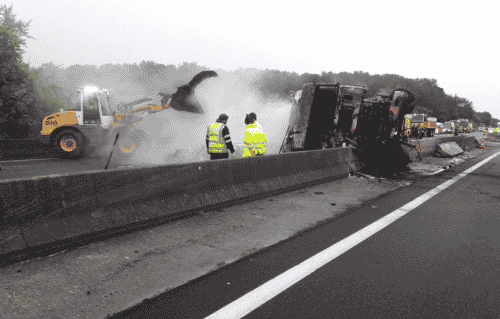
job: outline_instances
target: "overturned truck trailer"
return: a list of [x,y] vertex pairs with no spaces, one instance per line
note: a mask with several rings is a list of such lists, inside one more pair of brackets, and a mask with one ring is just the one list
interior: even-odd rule
[[411,143],[403,133],[404,121],[404,115],[411,113],[413,109],[412,103],[415,99],[412,93],[404,89],[397,89],[388,95],[380,94],[372,98],[367,97],[367,90],[363,87],[359,86],[335,84],[315,84],[309,83],[303,85],[302,90],[293,93],[293,106],[290,113],[289,124],[285,137],[280,149],[280,153],[313,150],[345,146],[352,147],[354,152],[365,172],[380,176],[390,176],[405,171],[410,160],[409,154],[414,151],[415,146]]

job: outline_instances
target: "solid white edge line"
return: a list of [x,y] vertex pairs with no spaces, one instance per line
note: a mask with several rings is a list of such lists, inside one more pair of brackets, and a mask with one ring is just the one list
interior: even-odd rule
[[298,265],[279,275],[205,318],[212,319],[240,318],[248,314],[293,285],[318,269],[328,263],[400,218],[456,182],[500,154],[499,151],[484,160],[431,190],[384,217],[367,226],[308,259]]

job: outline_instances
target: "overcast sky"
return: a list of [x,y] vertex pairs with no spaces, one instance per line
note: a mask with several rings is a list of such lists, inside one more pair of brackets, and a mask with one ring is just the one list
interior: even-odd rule
[[138,63],[143,60],[152,60],[159,63],[176,65],[185,61],[209,67],[229,70],[248,67],[276,69],[301,73],[339,72],[360,70],[374,74],[397,74],[410,78],[435,78],[446,93],[459,95],[472,101],[477,112],[487,111],[500,120],[500,58],[498,1],[412,1],[410,5],[402,1],[259,1],[220,1],[216,0],[166,1],[137,0],[133,1],[7,0],[6,5],[13,4],[14,13],[22,20],[32,20],[30,33],[35,39],[28,39],[25,59],[35,66],[52,61],[65,67],[73,64]]

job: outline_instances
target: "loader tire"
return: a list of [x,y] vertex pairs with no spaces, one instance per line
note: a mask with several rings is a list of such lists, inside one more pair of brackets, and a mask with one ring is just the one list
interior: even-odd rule
[[83,152],[84,138],[81,133],[70,130],[65,130],[58,134],[55,140],[56,145],[60,158],[77,158],[81,157]]

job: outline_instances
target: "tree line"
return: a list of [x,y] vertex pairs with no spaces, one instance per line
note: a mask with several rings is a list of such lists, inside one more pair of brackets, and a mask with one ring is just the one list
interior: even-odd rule
[[495,127],[500,120],[492,117],[489,112],[475,112],[472,101],[455,95],[446,94],[443,89],[439,86],[436,79],[420,78],[422,79],[411,79],[395,74],[371,74],[361,71],[333,73],[334,72],[323,72],[320,74],[313,74],[305,73],[300,75],[296,73],[273,70],[265,70],[260,74],[260,78],[254,84],[266,95],[277,94],[284,97],[291,91],[295,91],[300,89],[304,83],[334,83],[338,82],[345,84],[365,86],[369,96],[374,96],[381,90],[389,92],[397,88],[403,88],[412,92],[416,96],[414,113],[423,113],[437,118],[439,122],[461,119],[468,119],[474,123],[476,127],[480,123],[484,123]]
[[[39,133],[43,117],[61,110],[79,109],[79,97],[76,90],[84,85],[95,85],[110,90],[111,105],[162,92],[173,92],[179,86],[199,72],[209,69],[194,62],[185,62],[178,65],[157,63],[153,61],[144,61],[132,64],[106,64],[98,67],[91,65],[74,65],[63,67],[52,62],[33,67],[23,61],[23,55],[26,44],[25,38],[32,38],[28,32],[31,21],[27,22],[16,19],[12,6],[1,5],[0,13],[0,139],[17,138],[35,138]],[[458,96],[446,94],[438,84],[436,79],[411,79],[395,74],[371,74],[362,71],[333,73],[324,71],[319,74],[290,72],[278,70],[262,70],[251,68],[240,69],[231,71],[216,70],[221,76],[230,75],[264,97],[275,97],[288,100],[291,91],[300,90],[305,83],[339,83],[366,86],[369,95],[375,95],[381,89],[389,92],[396,88],[404,88],[410,90],[416,97],[414,112],[427,114],[438,118],[439,122],[464,118],[471,120],[476,126],[481,123],[494,126],[499,120],[492,117],[489,112],[475,112],[472,101]]]

